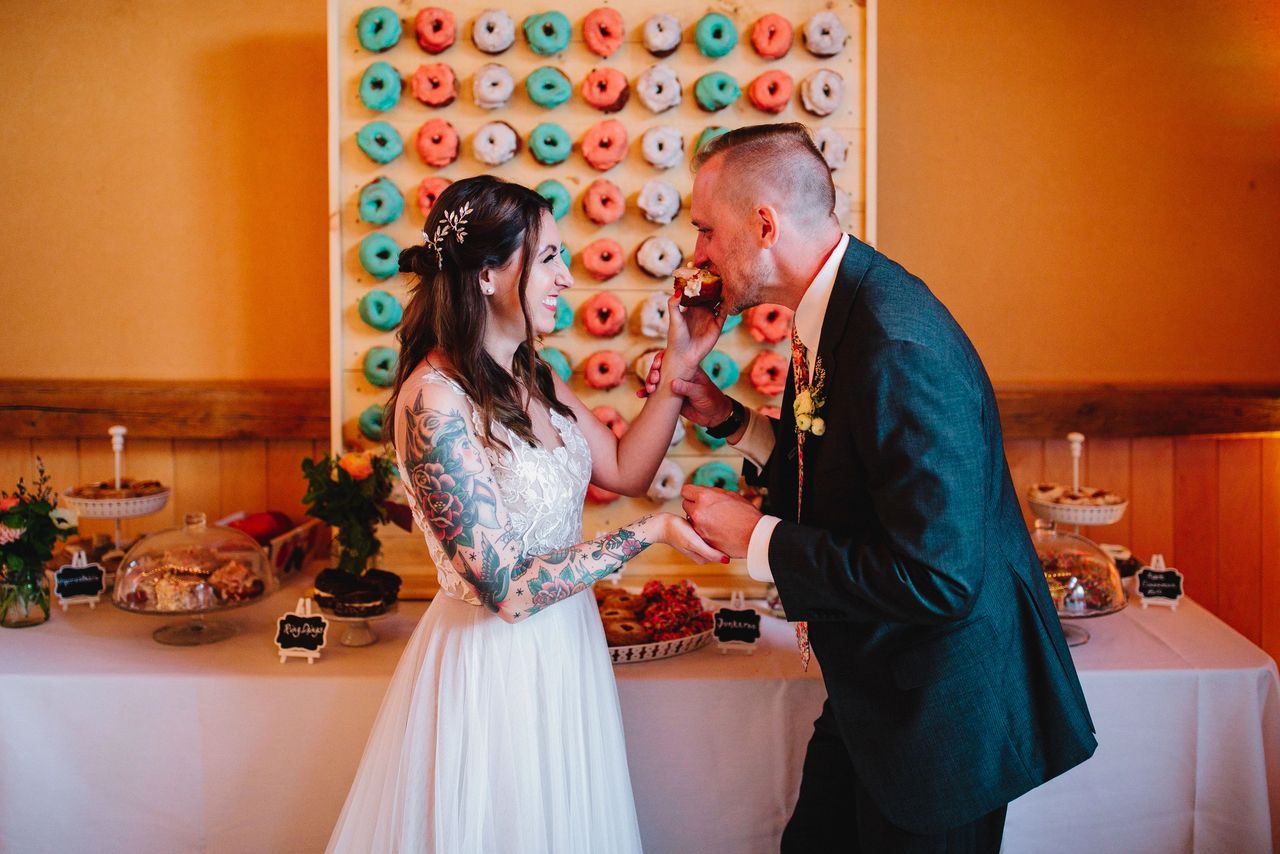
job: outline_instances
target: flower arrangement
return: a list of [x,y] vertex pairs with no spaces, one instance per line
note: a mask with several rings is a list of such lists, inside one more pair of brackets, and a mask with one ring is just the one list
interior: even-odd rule
[[825,371],[819,359],[815,367],[813,381],[806,387],[800,389],[793,402],[793,410],[796,431],[800,433],[810,433],[815,436],[822,436],[825,432],[825,422],[820,413],[825,402],[823,388],[825,381]]
[[339,570],[358,576],[362,574],[382,546],[375,533],[377,525],[388,521],[388,511],[385,504],[392,491],[395,465],[387,456],[369,451],[347,453],[336,459],[327,453],[317,461],[309,458],[302,460],[302,470],[309,487],[302,500],[308,505],[307,514],[339,529],[336,539]]
[[[56,542],[76,533],[78,519],[73,511],[57,508],[57,496],[50,487],[42,459],[37,457],[37,477],[30,491],[23,479],[19,479],[14,493],[0,492],[0,624],[27,625],[45,621],[49,612],[49,591],[44,575],[44,562],[50,559]],[[32,616],[32,606],[39,606],[43,611]]]

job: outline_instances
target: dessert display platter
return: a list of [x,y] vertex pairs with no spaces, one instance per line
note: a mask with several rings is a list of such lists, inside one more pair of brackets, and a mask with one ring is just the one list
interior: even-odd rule
[[[851,0],[699,5],[642,2],[533,4],[331,1],[329,11],[332,445],[337,451],[380,446],[380,410],[388,398],[397,356],[396,334],[411,283],[397,266],[399,249],[417,243],[434,198],[453,180],[488,173],[535,188],[552,202],[575,284],[563,295],[555,332],[538,343],[543,357],[619,435],[641,407],[636,374],[665,342],[665,305],[676,266],[691,259],[696,233],[690,223],[691,161],[698,145],[724,129],[773,121],[801,121],[813,130],[838,190],[836,208],[848,233],[867,237],[865,175],[874,173],[865,142],[871,119],[866,70],[875,45],[867,8]],[[779,405],[786,373],[791,317],[787,310],[766,307],[730,320],[705,368],[726,391],[754,409]],[[584,537],[608,530],[658,509],[678,510],[678,491],[685,482],[738,487],[739,457],[721,443],[683,423],[648,497],[615,497],[592,489],[584,515]],[[406,590],[434,589],[434,571],[420,534],[385,528],[382,565],[406,577]],[[631,571],[643,575],[730,580],[744,574],[740,567],[693,568],[669,549],[644,554]]]

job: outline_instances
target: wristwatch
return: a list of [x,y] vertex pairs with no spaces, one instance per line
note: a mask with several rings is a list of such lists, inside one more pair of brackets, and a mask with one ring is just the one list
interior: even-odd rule
[[734,433],[745,423],[747,415],[745,406],[735,399],[731,399],[732,407],[731,414],[724,420],[718,424],[706,428],[707,434],[713,438],[720,439],[726,439]]

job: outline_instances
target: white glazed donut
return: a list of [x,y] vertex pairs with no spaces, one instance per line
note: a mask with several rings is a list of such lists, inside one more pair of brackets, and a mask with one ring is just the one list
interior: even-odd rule
[[515,38],[515,22],[507,12],[496,9],[487,9],[480,14],[473,25],[472,40],[477,49],[487,54],[499,54],[510,48]]
[[686,429],[682,419],[677,419],[673,436],[668,448],[674,448],[682,442],[686,435]]
[[840,19],[833,11],[819,12],[809,19],[803,31],[803,40],[806,47],[814,56],[827,57],[837,55],[843,48],[849,36]]
[[641,334],[648,338],[665,339],[668,331],[668,293],[664,291],[651,293],[642,303],[638,312],[640,323]]
[[668,55],[675,51],[681,41],[681,29],[679,21],[671,15],[656,15],[648,18],[643,26],[643,42],[646,49],[651,53],[659,57]]
[[842,225],[846,222],[848,216],[851,210],[851,200],[849,194],[844,190],[840,188],[836,188],[835,193],[834,214],[838,222]]
[[642,136],[642,153],[647,162],[659,169],[668,169],[682,162],[684,150],[684,140],[678,129],[669,125],[651,127]]
[[657,224],[669,224],[681,210],[681,198],[678,189],[667,182],[652,178],[644,184],[638,196],[637,203],[646,219]]
[[505,122],[498,121],[486,124],[477,131],[473,141],[473,148],[476,159],[488,165],[495,166],[505,163],[514,157],[519,146],[519,138],[513,128]]
[[473,78],[473,99],[478,106],[484,109],[497,109],[506,105],[514,90],[514,81],[512,75],[504,66],[494,63],[489,63],[479,68]]
[[643,271],[651,276],[661,279],[670,277],[683,261],[682,253],[674,241],[664,236],[654,235],[647,238],[640,246],[637,252],[637,262]]
[[678,76],[671,69],[661,65],[654,65],[645,71],[639,78],[636,85],[637,94],[642,103],[652,112],[660,113],[679,105],[681,101],[681,85]]
[[654,360],[657,354],[663,350],[660,348],[651,348],[644,351],[634,360],[632,365],[634,373],[638,380],[643,384],[645,383]]
[[828,116],[839,107],[843,99],[844,87],[843,78],[836,72],[823,68],[812,73],[803,79],[800,85],[801,98],[803,107],[813,115],[821,117]]
[[830,169],[834,171],[845,166],[847,162],[847,155],[849,144],[840,132],[833,128],[825,127],[818,130],[815,135],[814,141]]
[[670,459],[664,459],[660,464],[653,480],[647,492],[647,497],[656,502],[662,502],[673,499],[679,496],[683,485],[685,474],[683,469],[674,461]]

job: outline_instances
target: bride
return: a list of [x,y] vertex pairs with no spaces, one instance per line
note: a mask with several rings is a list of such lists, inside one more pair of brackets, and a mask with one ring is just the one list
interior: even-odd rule
[[[573,280],[560,255],[560,233],[545,199],[525,187],[486,175],[454,182],[439,196],[424,227],[425,244],[403,250],[400,269],[417,276],[399,333],[400,357],[387,421],[412,509],[437,568],[440,589],[409,641],[386,694],[328,850],[334,852],[530,852],[598,854],[641,851],[616,689],[594,597],[581,592],[655,543],[666,543],[697,562],[728,560],[699,537],[683,516],[654,513],[594,540],[580,543],[582,505],[588,481],[610,491],[637,496],[647,489],[669,444],[683,400],[670,389],[672,377],[691,378],[699,365],[693,348],[678,340],[663,363],[661,383],[623,438],[618,440],[535,354],[534,337],[553,331],[557,297]],[[671,335],[702,340],[683,323],[672,325]]]

